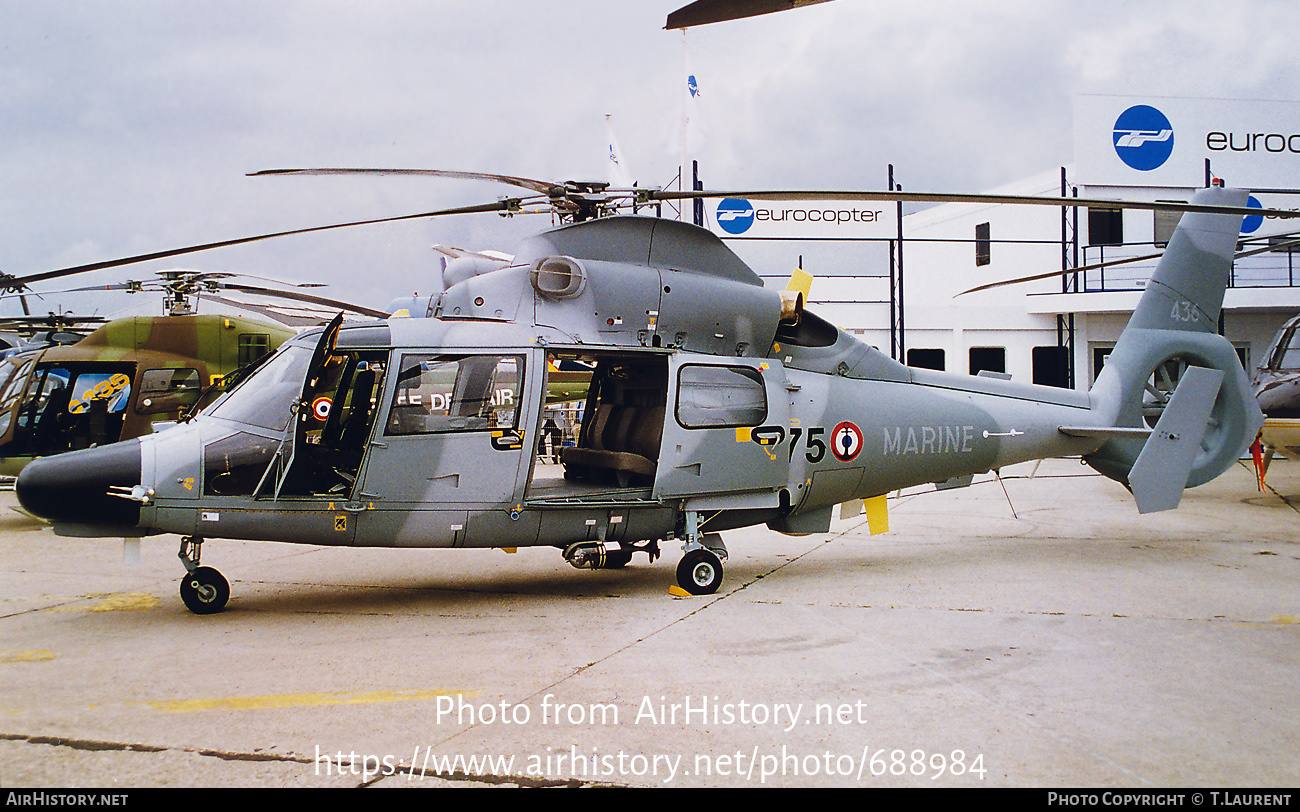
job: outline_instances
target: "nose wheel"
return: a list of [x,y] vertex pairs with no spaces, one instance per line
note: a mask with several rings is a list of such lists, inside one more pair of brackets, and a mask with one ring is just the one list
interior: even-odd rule
[[230,588],[227,579],[216,569],[199,565],[201,551],[202,537],[182,537],[178,556],[186,566],[187,573],[181,581],[179,591],[183,602],[191,612],[202,615],[219,613],[224,609],[230,596]]
[[180,595],[187,608],[195,614],[214,614],[223,610],[229,598],[230,592],[229,583],[219,571],[210,567],[197,567],[194,571],[186,574],[180,585]]

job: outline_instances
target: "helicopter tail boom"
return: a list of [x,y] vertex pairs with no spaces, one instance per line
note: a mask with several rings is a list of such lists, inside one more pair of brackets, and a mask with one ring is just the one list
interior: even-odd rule
[[[1223,472],[1245,452],[1262,423],[1262,415],[1252,396],[1247,378],[1232,344],[1216,331],[1241,223],[1239,215],[1188,213],[1183,216],[1133,314],[1091,390],[1095,413],[1116,430],[1097,451],[1084,457],[1089,466],[1133,489],[1142,512],[1175,508],[1183,489],[1206,483]],[[1243,191],[1211,187],[1196,194],[1197,204],[1245,206],[1247,194]]]

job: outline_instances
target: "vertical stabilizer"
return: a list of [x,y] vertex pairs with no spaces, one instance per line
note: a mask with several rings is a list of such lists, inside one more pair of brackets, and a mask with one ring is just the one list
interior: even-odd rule
[[[1217,333],[1219,317],[1230,276],[1242,215],[1185,212],[1136,308],[1091,391],[1095,410],[1101,420],[1115,427],[1155,429],[1189,369],[1200,367],[1222,372],[1222,380],[1207,417],[1195,418],[1206,424],[1189,466],[1179,461],[1178,469],[1187,468],[1186,488],[1202,484],[1219,475],[1245,452],[1262,423],[1262,415],[1251,394],[1248,379],[1230,342]],[[1187,455],[1186,443],[1161,443],[1148,437],[1114,437],[1085,459],[1093,468],[1133,489],[1132,472],[1149,443],[1158,443],[1143,457],[1139,478],[1174,462],[1164,454]],[[1248,197],[1246,191],[1214,188],[1198,192],[1193,204],[1244,208]],[[1167,493],[1163,499],[1153,501],[1171,508],[1178,500]],[[1188,413],[1180,415],[1180,433],[1186,437]]]
[[[1216,332],[1225,291],[1230,279],[1241,220],[1239,215],[1210,214],[1189,212],[1183,215],[1128,324],[1128,328]],[[1193,202],[1199,205],[1245,207],[1249,195],[1244,190],[1213,188],[1198,192]]]

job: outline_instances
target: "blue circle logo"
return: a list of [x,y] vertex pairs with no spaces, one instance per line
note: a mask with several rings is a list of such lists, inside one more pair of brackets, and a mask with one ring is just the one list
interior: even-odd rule
[[1125,110],[1117,119],[1113,131],[1113,142],[1117,155],[1127,166],[1140,171],[1150,171],[1162,166],[1170,157],[1174,144],[1173,129],[1167,117],[1156,108],[1145,105],[1136,105]]
[[745,199],[727,198],[719,202],[715,216],[718,224],[726,233],[735,235],[742,234],[752,226],[755,216],[754,207]]
[[[1263,215],[1248,215],[1243,218],[1243,222],[1241,230],[1241,234],[1251,234],[1258,230],[1263,222]],[[1247,208],[1263,209],[1262,203],[1253,196],[1249,196],[1247,203]]]

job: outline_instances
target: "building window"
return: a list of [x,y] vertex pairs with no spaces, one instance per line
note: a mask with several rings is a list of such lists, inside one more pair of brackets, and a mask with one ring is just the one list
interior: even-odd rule
[[990,264],[991,260],[991,248],[990,223],[985,222],[975,226],[976,266],[982,266]]
[[1090,245],[1120,245],[1124,243],[1123,228],[1123,211],[1118,209],[1089,208],[1088,213],[1088,237]]
[[945,354],[943,349],[908,349],[907,354],[907,365],[910,366],[941,371],[945,370]]
[[[1163,247],[1167,245],[1181,218],[1183,212],[1177,211],[1155,211],[1154,216],[1154,242],[1157,247]],[[1187,201],[1158,201],[1185,205]]]
[[1268,241],[1269,251],[1275,253],[1300,253],[1300,237],[1293,235],[1283,235],[1279,236],[1269,236]]
[[1092,380],[1094,383],[1100,374],[1110,354],[1113,350],[1114,344],[1108,344],[1106,345],[1092,347]]
[[1032,348],[1032,375],[1034,384],[1053,386],[1064,388],[1069,388],[1069,365],[1070,357],[1068,348],[1057,346],[1041,346]]
[[969,351],[969,374],[977,375],[982,371],[986,371],[1002,373],[1006,372],[1005,363],[1005,347],[972,347]]

